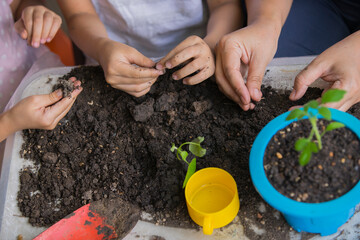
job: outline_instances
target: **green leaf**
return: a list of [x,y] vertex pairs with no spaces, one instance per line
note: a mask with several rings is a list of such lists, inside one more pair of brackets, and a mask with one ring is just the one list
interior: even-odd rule
[[330,120],[331,120],[331,111],[326,107],[320,107],[318,111],[320,115],[321,115],[325,118],[323,119]]
[[200,146],[201,141],[202,143],[204,139],[204,137],[198,137],[192,141],[189,145],[189,149],[191,153],[198,157],[203,157],[206,153],[206,149],[205,149]]
[[170,150],[172,151],[170,152],[174,152],[177,148],[173,142]]
[[332,122],[328,125],[327,126],[325,130],[326,132],[336,129],[341,128],[345,126],[343,123],[337,122]]
[[310,141],[311,140],[309,140],[306,138],[301,138],[297,140],[295,144],[295,150],[298,151],[303,151]]
[[319,151],[318,145],[314,142],[309,142],[308,148],[309,147],[311,152],[316,153]]
[[195,138],[192,142],[196,143],[200,143],[199,144],[203,142],[204,141],[204,137],[198,136],[200,137]]
[[307,112],[309,108],[311,108],[316,109],[319,105],[319,104],[316,100],[312,100],[310,101],[306,104],[304,106],[304,111]]
[[341,100],[344,96],[346,92],[345,90],[335,89],[329,89],[322,95],[321,99],[321,103],[323,104],[333,102],[337,102]]
[[206,149],[202,148],[200,145],[194,144],[190,144],[189,147],[190,152],[196,156],[199,157],[203,157],[206,153]]
[[186,151],[180,150],[178,151],[182,159],[186,162],[188,161],[186,160],[188,155],[188,152]]
[[287,121],[290,120],[295,119],[299,117],[304,114],[304,111],[300,109],[297,108],[297,109],[292,110],[289,115],[288,115],[286,119]]
[[304,151],[302,151],[299,157],[299,163],[301,166],[305,166],[310,161],[312,153],[310,149],[311,148],[305,148]]
[[189,165],[188,166],[187,172],[183,183],[183,187],[184,189],[186,185],[191,176],[195,173],[196,169],[196,158],[193,158]]
[[299,116],[298,119],[301,119],[306,116],[306,113],[305,112]]

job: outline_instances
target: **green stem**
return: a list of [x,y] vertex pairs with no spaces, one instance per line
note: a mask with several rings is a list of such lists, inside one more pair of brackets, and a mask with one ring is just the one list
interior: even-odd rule
[[200,146],[200,144],[198,143],[190,142],[186,142],[182,144],[177,148],[177,150],[176,155],[179,160],[183,160],[184,161],[189,165],[190,163],[186,160],[179,157],[179,151],[182,151],[182,146],[187,145],[191,145],[191,144]]
[[310,121],[315,134],[317,141],[318,139],[318,144],[319,150],[322,149],[322,145],[321,138],[317,125],[317,119],[316,117],[313,117],[309,118]]
[[308,138],[307,139],[311,141],[312,140],[315,133],[314,129],[312,129]]

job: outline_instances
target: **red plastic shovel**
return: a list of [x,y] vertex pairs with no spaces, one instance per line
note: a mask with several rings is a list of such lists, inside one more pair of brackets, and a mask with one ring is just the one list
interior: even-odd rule
[[121,239],[127,235],[135,225],[140,217],[140,209],[120,199],[114,199],[110,200],[102,200],[90,203],[78,209],[56,223],[33,239],[36,240],[94,240]]

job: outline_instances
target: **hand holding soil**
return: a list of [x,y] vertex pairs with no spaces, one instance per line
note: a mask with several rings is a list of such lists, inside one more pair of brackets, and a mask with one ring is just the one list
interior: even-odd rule
[[11,109],[10,109],[8,114],[13,126],[15,131],[23,129],[54,129],[58,122],[64,117],[71,107],[82,90],[80,86],[80,81],[76,81],[75,77],[70,79],[73,81],[75,88],[71,95],[73,97],[63,97],[63,93],[62,90],[56,90],[49,94],[31,96],[24,99],[17,104]]
[[[58,83],[53,86],[53,90],[51,91],[55,91],[59,89],[60,89],[62,93],[62,97],[65,98],[72,98],[72,92],[75,90],[80,88],[80,84],[79,86],[78,83],[74,82],[76,81],[76,78],[65,79],[59,78],[58,81]],[[76,83],[76,87],[75,85]]]
[[154,68],[155,64],[152,60],[146,57],[136,50],[136,49],[121,43],[106,39],[99,47],[99,61],[104,70],[106,80],[112,87],[123,91],[135,97],[139,97],[149,92],[151,87],[160,75],[164,74],[163,70],[158,70]]
[[215,71],[215,66],[214,57],[212,53],[210,48],[204,40],[197,36],[190,36],[178,45],[156,64],[156,69],[161,70],[166,69],[164,68],[172,69],[180,65],[182,65],[181,69],[178,70],[172,74],[172,78],[175,80],[183,79],[183,83],[189,85],[194,85],[199,83],[207,79],[213,75]]

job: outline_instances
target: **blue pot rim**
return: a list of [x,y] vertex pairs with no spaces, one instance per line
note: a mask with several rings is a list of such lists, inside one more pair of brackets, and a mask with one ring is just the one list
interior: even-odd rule
[[[276,132],[284,128],[295,120],[286,121],[286,118],[290,112],[287,112],[280,115],[268,123],[260,132],[256,138],[251,149],[249,164],[252,181],[256,189],[265,201],[273,207],[284,214],[306,217],[320,217],[333,215],[334,213],[346,211],[356,206],[360,201],[360,181],[348,192],[340,197],[330,201],[319,203],[305,203],[296,201],[286,197],[278,192],[267,179],[263,165],[263,157],[268,143]],[[346,127],[353,131],[360,140],[360,121],[350,114],[334,109],[330,109],[333,120],[344,123]]]

